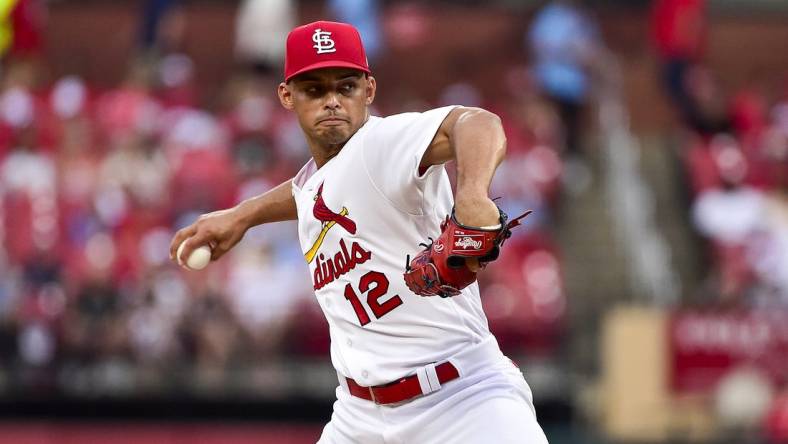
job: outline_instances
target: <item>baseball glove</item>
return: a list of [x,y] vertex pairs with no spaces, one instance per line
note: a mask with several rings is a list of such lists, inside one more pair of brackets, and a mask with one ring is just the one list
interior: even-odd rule
[[419,244],[425,247],[412,261],[407,257],[404,278],[407,285],[414,293],[424,296],[440,296],[444,298],[459,295],[461,290],[476,281],[476,272],[471,271],[466,264],[466,258],[477,258],[481,268],[498,258],[501,246],[511,235],[511,229],[519,225],[521,219],[532,213],[529,211],[508,222],[508,217],[499,207],[500,223],[497,227],[470,227],[457,223],[453,209],[451,216],[447,216],[441,226],[441,235],[429,244]]

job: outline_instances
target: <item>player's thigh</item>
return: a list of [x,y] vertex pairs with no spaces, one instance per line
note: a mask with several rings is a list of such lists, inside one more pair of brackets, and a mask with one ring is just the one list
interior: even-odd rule
[[547,440],[535,417],[532,407],[521,398],[514,396],[494,396],[476,405],[470,407],[466,412],[462,421],[458,423],[455,439],[445,439],[445,443],[458,443],[469,444],[473,443],[530,444],[546,444]]
[[337,392],[338,400],[334,403],[332,416],[330,421],[324,428],[320,438],[317,444],[383,444],[382,431],[384,427],[376,410],[374,404],[354,398],[347,394]]
[[422,430],[413,442],[425,443],[458,444],[485,444],[489,443],[504,444],[546,444],[547,440],[528,403],[524,400],[515,396],[503,394],[499,396],[495,395],[480,399],[476,402],[460,404],[445,415],[440,415],[435,422]]
[[546,444],[547,440],[535,417],[530,389],[518,369],[508,362],[495,372],[463,388],[424,411],[404,430],[406,436],[400,436],[403,443],[478,444],[494,443],[499,444]]

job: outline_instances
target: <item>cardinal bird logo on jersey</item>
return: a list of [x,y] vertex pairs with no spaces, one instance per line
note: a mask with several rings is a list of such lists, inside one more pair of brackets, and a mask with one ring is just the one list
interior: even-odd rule
[[347,208],[343,206],[340,212],[337,213],[328,208],[323,199],[322,194],[324,184],[322,182],[314,199],[313,214],[316,219],[321,221],[322,227],[321,231],[313,245],[304,255],[308,263],[312,262],[321,246],[328,231],[336,225],[339,225],[351,234],[356,234],[356,225],[354,221],[347,217],[348,213]]

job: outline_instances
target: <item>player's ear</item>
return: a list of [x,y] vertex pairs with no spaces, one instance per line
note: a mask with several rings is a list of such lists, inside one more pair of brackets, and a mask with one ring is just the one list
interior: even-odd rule
[[374,100],[376,92],[376,79],[371,75],[367,77],[366,88],[366,104],[371,105]]
[[293,94],[290,86],[283,82],[279,84],[277,92],[281,104],[285,109],[292,110],[294,107],[293,98]]

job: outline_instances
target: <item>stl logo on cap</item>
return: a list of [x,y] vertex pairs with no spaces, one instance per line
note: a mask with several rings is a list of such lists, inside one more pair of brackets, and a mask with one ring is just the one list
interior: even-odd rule
[[327,31],[323,31],[319,28],[316,28],[312,37],[312,41],[315,42],[314,48],[317,49],[317,54],[330,53],[336,52],[335,43],[330,37],[332,33]]
[[370,71],[359,32],[350,24],[326,21],[318,21],[294,28],[288,35],[286,44],[285,67],[285,82],[289,82],[293,77],[308,71],[325,68],[352,68],[370,75]]

